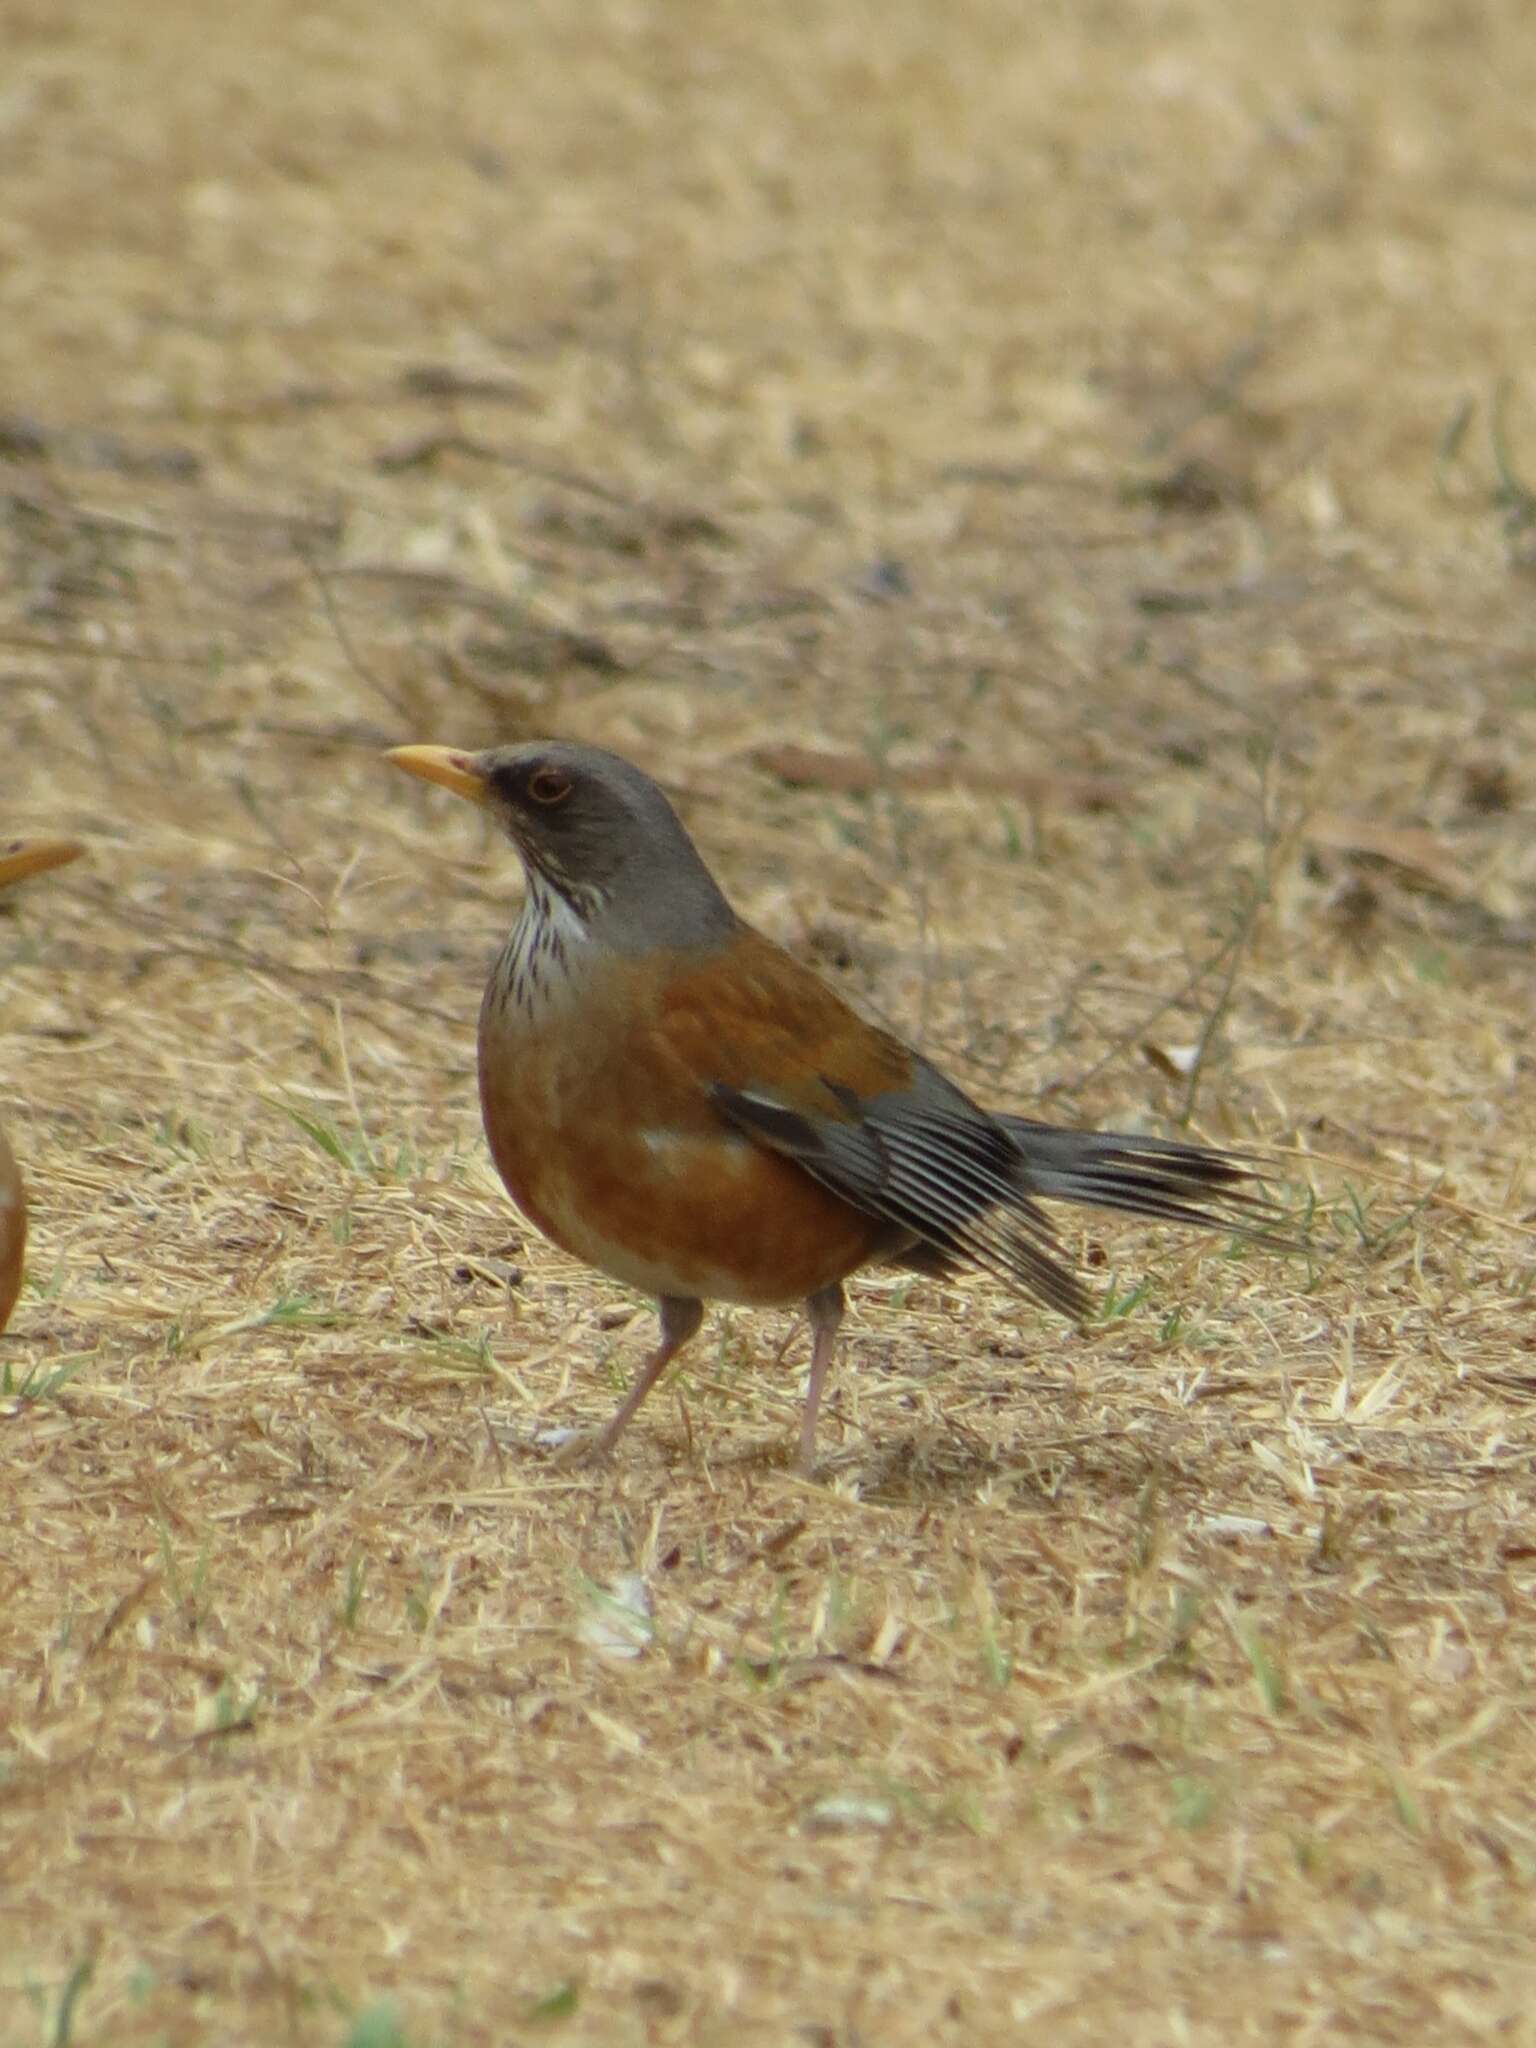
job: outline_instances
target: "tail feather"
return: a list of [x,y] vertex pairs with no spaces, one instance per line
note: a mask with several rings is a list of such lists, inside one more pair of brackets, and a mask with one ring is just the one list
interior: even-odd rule
[[1032,1194],[1201,1228],[1227,1230],[1282,1249],[1288,1242],[1275,1228],[1280,1214],[1265,1191],[1266,1177],[1259,1163],[1241,1154],[1228,1153],[1177,1140],[1065,1128],[1005,1114],[996,1117],[1019,1151]]

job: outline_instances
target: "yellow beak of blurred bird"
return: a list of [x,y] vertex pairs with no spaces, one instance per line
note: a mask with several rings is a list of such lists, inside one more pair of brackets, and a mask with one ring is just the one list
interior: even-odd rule
[[[27,1211],[24,1187],[14,1157],[0,1130],[0,1331],[4,1330],[20,1289],[27,1234]],[[74,841],[42,839],[0,844],[0,888],[69,863],[80,857],[85,849]]]

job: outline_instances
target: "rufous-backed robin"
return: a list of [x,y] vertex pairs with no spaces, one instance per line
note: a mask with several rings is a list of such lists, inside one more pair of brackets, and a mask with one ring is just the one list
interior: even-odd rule
[[[24,1183],[4,1133],[0,1130],[0,1331],[4,1330],[20,1290],[27,1235],[27,1210]],[[61,840],[31,840],[0,844],[0,888],[75,860],[85,849],[76,842]]]
[[814,1340],[799,1446],[802,1467],[812,1460],[818,1411],[844,1305],[843,1280],[870,1261],[894,1261],[933,1274],[976,1265],[1075,1319],[1090,1305],[1037,1198],[1057,1198],[1195,1225],[1261,1232],[1266,1212],[1249,1162],[1182,1142],[1056,1127],[985,1110],[903,1041],[863,1019],[810,969],[736,916],[658,785],[624,758],[586,745],[540,742],[469,753],[431,745],[392,749],[393,763],[488,809],[510,838],[526,870],[527,896],[486,987],[479,1024],[479,1075],[484,1124],[494,1162],[516,1206],[563,1250],[659,1301],[660,1341],[594,1446],[609,1451],[673,1357],[698,1329],[706,1299],[761,1306],[805,1302]]

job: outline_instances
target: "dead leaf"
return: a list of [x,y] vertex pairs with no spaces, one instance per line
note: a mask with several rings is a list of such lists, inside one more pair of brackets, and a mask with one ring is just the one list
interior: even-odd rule
[[1433,833],[1423,828],[1398,827],[1336,814],[1320,813],[1309,819],[1304,829],[1309,843],[1340,853],[1367,856],[1408,872],[1448,897],[1463,901],[1475,899],[1478,890],[1474,882]]

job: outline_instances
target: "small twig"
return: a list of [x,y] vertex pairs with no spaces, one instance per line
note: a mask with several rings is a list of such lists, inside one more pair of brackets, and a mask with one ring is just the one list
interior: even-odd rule
[[1207,1058],[1217,1034],[1230,1009],[1239,971],[1262,912],[1271,900],[1275,851],[1279,836],[1273,815],[1273,773],[1278,751],[1278,733],[1268,733],[1259,766],[1259,842],[1261,861],[1259,877],[1237,921],[1221,986],[1202,1028],[1188,1075],[1179,1121],[1186,1126],[1192,1117]]
[[193,654],[142,651],[111,644],[92,645],[0,630],[0,646],[62,658],[134,664],[163,669],[167,667],[193,668],[206,673],[210,660],[209,650]]
[[1494,497],[1505,513],[1507,534],[1513,537],[1536,523],[1536,496],[1515,471],[1505,429],[1505,419],[1510,393],[1510,379],[1504,378],[1496,383],[1489,411],[1489,431],[1491,450],[1500,485]]
[[1255,889],[1228,946],[1226,968],[1218,994],[1204,1021],[1190,1066],[1177,1122],[1182,1126],[1188,1124],[1193,1116],[1199,1087],[1208,1055],[1221,1025],[1230,1009],[1239,971],[1260,910],[1267,899],[1267,890]]
[[1150,431],[1143,444],[1143,452],[1150,457],[1159,455],[1178,443],[1202,419],[1235,411],[1241,402],[1242,388],[1271,352],[1268,315],[1262,317],[1256,334],[1227,352],[1211,376],[1196,378],[1197,395],[1182,408],[1182,413]]
[[348,664],[359,678],[390,706],[406,725],[410,723],[410,712],[404,701],[389,689],[363,659],[357,650],[335,601],[330,579],[304,540],[295,534],[292,540],[293,550],[317,588],[327,617]]
[[1458,402],[1441,434],[1436,453],[1435,466],[1435,484],[1437,495],[1443,499],[1450,497],[1450,472],[1459,455],[1468,430],[1476,414],[1476,400],[1467,395]]
[[1071,1081],[1057,1084],[1047,1092],[1052,1095],[1074,1096],[1084,1089],[1134,1045],[1140,1042],[1160,1019],[1189,999],[1243,942],[1241,932],[1233,932],[1210,957],[1195,966],[1180,986],[1123,1032],[1115,1036],[1100,1057]]

